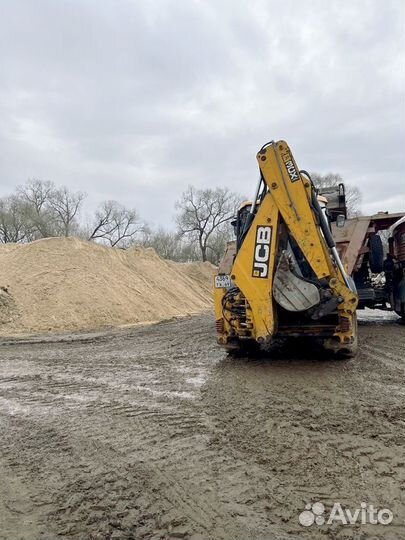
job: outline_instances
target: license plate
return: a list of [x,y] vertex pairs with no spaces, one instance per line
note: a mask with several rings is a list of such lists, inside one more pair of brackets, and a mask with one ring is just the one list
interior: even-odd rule
[[215,288],[225,288],[229,289],[231,286],[231,279],[229,275],[219,275],[215,276]]

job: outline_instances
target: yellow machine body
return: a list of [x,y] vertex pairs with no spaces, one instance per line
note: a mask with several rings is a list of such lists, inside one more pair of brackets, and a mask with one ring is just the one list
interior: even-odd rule
[[357,339],[356,309],[358,298],[355,290],[344,270],[325,224],[326,220],[316,199],[316,191],[308,175],[299,171],[289,147],[285,141],[277,141],[264,146],[257,155],[260,172],[260,182],[255,198],[256,204],[242,207],[243,215],[238,216],[236,242],[230,245],[215,279],[214,288],[216,323],[219,344],[229,348],[239,348],[252,343],[269,345],[275,336],[310,336],[322,339],[324,347],[353,356],[356,351]]

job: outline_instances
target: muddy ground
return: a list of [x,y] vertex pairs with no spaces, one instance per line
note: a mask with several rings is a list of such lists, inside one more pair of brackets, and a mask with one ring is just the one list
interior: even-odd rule
[[[275,359],[231,358],[216,346],[212,316],[204,315],[137,328],[94,334],[0,342],[0,539],[156,539],[160,538],[227,539],[358,538],[399,539],[405,537],[403,500],[400,489],[404,476],[404,419],[403,414],[405,327],[373,316],[360,326],[361,354],[354,360],[334,360],[281,352]],[[362,502],[393,511],[394,519],[390,525],[344,524],[301,526],[297,518],[307,503],[319,501],[325,505],[327,514],[335,501],[354,511]]]

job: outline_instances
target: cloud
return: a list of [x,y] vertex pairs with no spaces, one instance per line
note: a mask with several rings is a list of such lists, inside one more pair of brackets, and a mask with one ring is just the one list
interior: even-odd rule
[[207,186],[225,185],[248,196],[254,188],[257,172],[255,154],[266,140],[284,138],[289,142],[300,166],[308,170],[340,172],[348,183],[359,186],[363,194],[363,211],[405,210],[405,68],[405,5],[401,0],[377,1],[264,1],[240,3],[223,0],[181,2],[170,0],[137,2],[118,0],[44,1],[8,1],[0,22],[2,72],[0,76],[0,136],[2,196],[30,177],[49,179],[88,192],[88,208],[92,208],[105,198],[136,206],[146,219],[157,224],[170,225],[175,201],[188,184]]

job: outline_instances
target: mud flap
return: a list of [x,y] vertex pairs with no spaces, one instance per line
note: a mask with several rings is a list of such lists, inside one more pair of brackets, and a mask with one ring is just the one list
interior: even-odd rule
[[291,265],[289,257],[286,251],[283,251],[280,258],[275,274],[273,284],[273,296],[276,302],[283,308],[289,311],[293,311],[298,312],[310,309],[320,303],[320,295],[318,287],[300,277],[291,269]]

